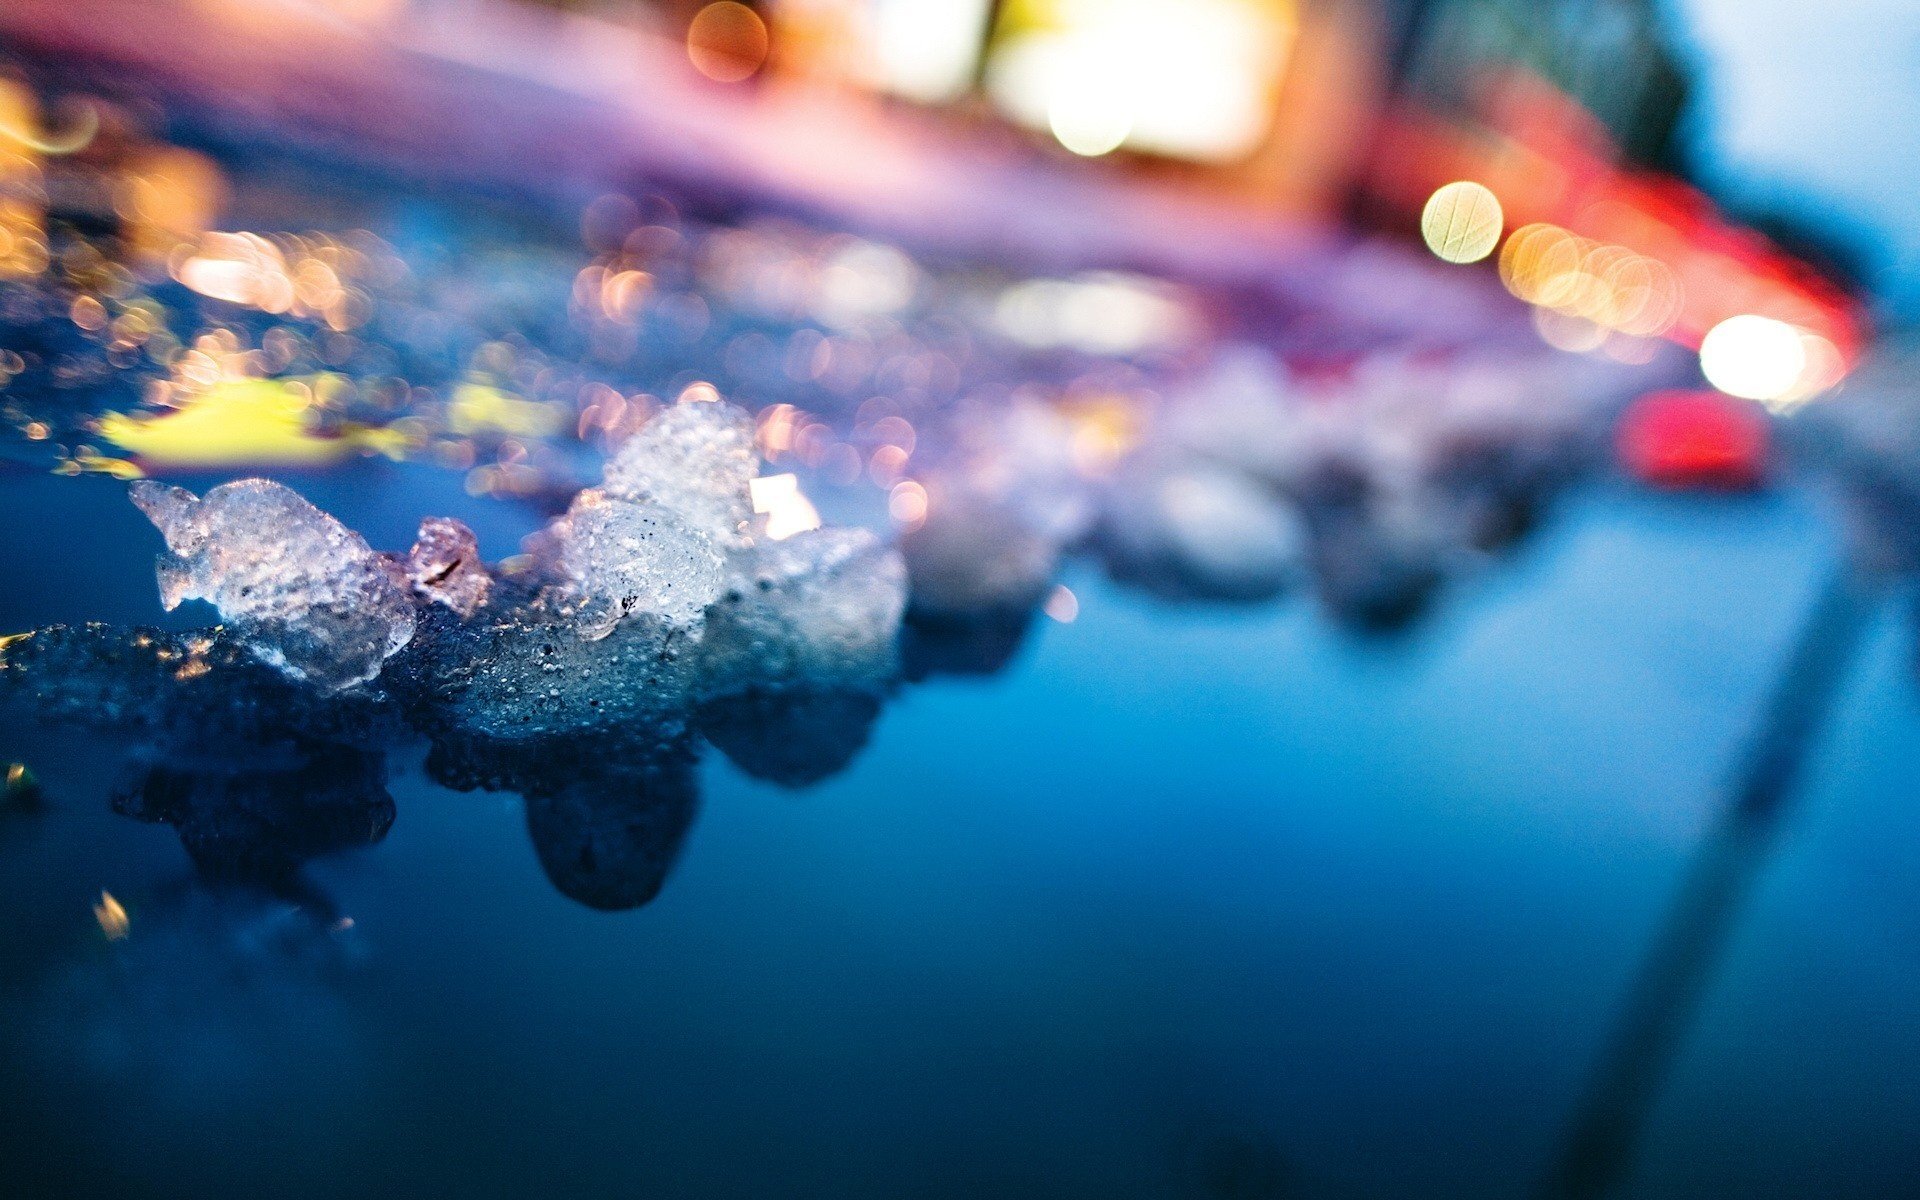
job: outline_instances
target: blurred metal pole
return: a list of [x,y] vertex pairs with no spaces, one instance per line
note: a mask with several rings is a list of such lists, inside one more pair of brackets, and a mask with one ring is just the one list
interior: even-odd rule
[[1629,1166],[1648,1113],[1754,881],[1767,858],[1805,758],[1831,709],[1875,606],[1875,593],[1844,567],[1828,579],[1807,616],[1730,784],[1726,807],[1697,851],[1663,926],[1628,993],[1619,1024],[1597,1060],[1563,1146],[1537,1194],[1545,1200],[1593,1200],[1610,1192]]

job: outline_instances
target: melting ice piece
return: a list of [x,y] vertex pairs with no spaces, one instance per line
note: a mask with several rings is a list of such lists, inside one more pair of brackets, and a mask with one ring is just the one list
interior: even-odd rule
[[592,489],[580,493],[566,516],[555,527],[560,547],[560,566],[572,588],[585,603],[581,632],[591,638],[604,637],[620,619],[639,613],[654,615],[669,625],[685,627],[697,625],[705,608],[722,593],[724,558],[709,537],[653,501],[619,499]]
[[747,528],[753,514],[748,490],[759,469],[752,418],[742,409],[724,402],[692,401],[678,403],[656,416],[621,446],[605,469],[603,491],[616,499],[653,501],[724,548],[739,548],[748,543]]
[[480,558],[475,536],[468,526],[452,518],[430,517],[423,520],[405,564],[407,577],[414,593],[424,601],[440,603],[465,617],[470,617],[486,600],[493,582]]
[[161,531],[169,548],[156,564],[162,600],[168,611],[190,598],[212,602],[255,656],[293,678],[336,689],[371,680],[413,636],[415,615],[406,587],[389,561],[372,551],[365,540],[288,488],[268,480],[246,479],[218,486],[201,498],[186,490],[143,480],[132,484],[131,498]]
[[782,541],[766,541],[729,559],[726,593],[709,609],[701,649],[703,664],[702,690],[710,696],[753,688],[792,685],[882,687],[897,675],[897,642],[907,592],[906,569],[899,553],[883,545],[870,531],[854,528],[808,530]]

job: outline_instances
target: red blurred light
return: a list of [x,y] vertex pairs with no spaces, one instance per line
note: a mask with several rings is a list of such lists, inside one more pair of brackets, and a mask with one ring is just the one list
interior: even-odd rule
[[1764,480],[1769,454],[1770,433],[1766,417],[1756,405],[1713,391],[1671,390],[1648,393],[1637,400],[1624,412],[1616,434],[1616,449],[1621,465],[1633,477],[1652,486],[1673,489],[1743,490],[1757,486]]

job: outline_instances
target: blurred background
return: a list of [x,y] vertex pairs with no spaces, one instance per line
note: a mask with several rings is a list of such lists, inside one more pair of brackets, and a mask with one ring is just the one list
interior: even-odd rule
[[[1,640],[0,1189],[10,1195],[1210,1196],[1890,1196],[1910,1193],[1920,1074],[1920,882],[1914,875],[1920,435],[1912,322],[1920,312],[1920,5],[1891,0],[239,0],[6,0],[0,14],[0,609]],[[705,711],[662,761],[607,729],[507,748],[416,737],[272,738],[184,691],[205,644],[125,696],[126,651],[35,666],[21,654],[142,625],[141,651],[211,622],[205,606],[162,611],[134,478],[204,488],[256,474],[288,483],[383,551],[404,553],[423,515],[464,520],[502,581],[534,578],[545,528],[659,412],[724,398],[752,415],[769,541],[834,524],[865,525],[902,553],[909,588],[896,672],[863,692]],[[132,731],[88,726],[136,708]]]

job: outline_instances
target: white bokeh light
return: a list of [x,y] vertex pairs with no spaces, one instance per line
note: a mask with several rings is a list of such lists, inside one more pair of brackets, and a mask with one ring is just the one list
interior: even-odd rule
[[1720,391],[1743,398],[1766,401],[1783,399],[1796,392],[1807,369],[1808,359],[1801,329],[1782,321],[1751,314],[1731,317],[1714,326],[1703,339],[1700,350],[1701,370],[1709,382]]

